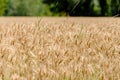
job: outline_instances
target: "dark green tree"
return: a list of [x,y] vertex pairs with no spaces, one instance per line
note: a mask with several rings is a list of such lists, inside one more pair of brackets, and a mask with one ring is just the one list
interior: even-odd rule
[[107,5],[107,1],[105,0],[99,0],[100,2],[101,11],[101,15],[107,15],[108,6]]
[[18,1],[14,0],[0,0],[0,16],[6,15],[7,16],[48,16],[46,15],[51,16],[51,15],[54,16],[62,16],[66,15],[73,16],[116,16],[120,15],[120,0],[16,0]]
[[111,3],[111,11],[113,16],[117,15],[120,16],[120,0],[112,0]]
[[0,0],[0,16],[3,16],[5,13],[6,8],[7,4],[6,5],[7,1],[8,0]]
[[120,13],[120,0],[43,0],[43,2],[51,6],[50,7],[50,8],[52,12],[57,13],[65,12],[67,14],[71,16],[113,16]]
[[[100,8],[99,1],[98,0],[94,1],[96,0],[43,0],[43,2],[49,4],[50,6],[51,11],[55,12],[56,13],[64,12],[69,15],[72,16],[80,16],[80,15],[84,16],[99,15],[100,15]],[[97,1],[97,5],[96,3]]]

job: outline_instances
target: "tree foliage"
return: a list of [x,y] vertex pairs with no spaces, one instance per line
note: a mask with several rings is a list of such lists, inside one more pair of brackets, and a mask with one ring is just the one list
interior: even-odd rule
[[6,15],[11,16],[11,15],[18,16],[40,16],[47,15],[51,15],[51,13],[48,6],[44,4],[43,4],[41,0],[34,0],[36,1],[32,0],[17,0],[19,1],[13,0],[9,0],[7,4],[7,6]]
[[7,4],[7,0],[0,0],[0,16],[5,14],[5,12]]
[[61,13],[59,12],[63,11],[67,14],[71,16],[113,16],[120,13],[120,0],[43,0],[43,2],[48,4],[53,6],[51,7],[50,7],[52,11],[56,13],[56,12]]
[[71,16],[112,16],[120,14],[120,0],[0,0],[0,16],[68,16],[66,15]]

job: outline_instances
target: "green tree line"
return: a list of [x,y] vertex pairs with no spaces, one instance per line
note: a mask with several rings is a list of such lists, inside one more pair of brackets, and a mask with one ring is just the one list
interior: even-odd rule
[[120,13],[120,0],[0,0],[0,16],[112,16],[119,15]]

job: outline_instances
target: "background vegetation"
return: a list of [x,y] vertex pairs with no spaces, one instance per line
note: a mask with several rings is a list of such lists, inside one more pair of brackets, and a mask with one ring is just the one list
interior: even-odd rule
[[0,0],[0,16],[112,16],[119,15],[120,11],[120,0],[16,0],[18,1],[14,0]]

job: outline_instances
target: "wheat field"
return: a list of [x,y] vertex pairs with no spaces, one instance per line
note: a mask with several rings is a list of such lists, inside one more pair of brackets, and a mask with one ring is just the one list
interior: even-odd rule
[[76,17],[69,18],[71,17],[60,17],[62,18],[54,17],[55,18],[49,17],[36,18],[34,17],[15,18],[13,17],[7,18],[1,17],[0,20],[0,80],[120,80],[120,25],[120,18],[95,18],[82,17],[80,18]]

